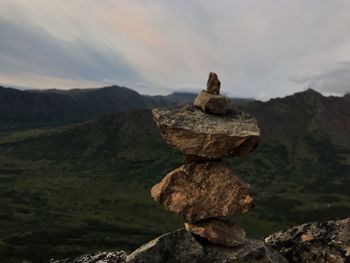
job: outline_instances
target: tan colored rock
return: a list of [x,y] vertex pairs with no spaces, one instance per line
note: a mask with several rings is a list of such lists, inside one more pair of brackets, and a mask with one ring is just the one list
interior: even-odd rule
[[246,235],[244,230],[236,224],[231,223],[227,221],[216,219],[208,219],[200,222],[196,224],[185,223],[186,230],[207,240],[211,243],[221,245],[233,247],[241,245],[246,241]]
[[218,162],[212,161],[203,163],[191,162],[183,165],[165,176],[162,181],[154,186],[151,190],[151,194],[154,199],[168,210],[173,212],[182,218],[186,222],[193,223],[210,218],[219,218],[237,214],[242,214],[248,212],[254,205],[249,186],[234,175],[230,168],[223,162]]
[[224,115],[229,111],[231,102],[229,98],[224,96],[220,95],[211,94],[204,90],[195,98],[194,103],[194,105],[199,108],[203,111],[211,114]]
[[209,76],[207,83],[207,91],[212,94],[220,94],[220,89],[221,83],[218,78],[216,73],[210,71]]
[[226,156],[235,156],[233,155],[244,156],[254,150],[258,143],[260,134],[256,119],[246,113],[229,111],[226,115],[221,116],[206,114],[192,105],[187,105],[181,108],[174,108],[170,109],[164,108],[152,109],[153,117],[157,124],[165,141],[183,153],[187,155],[197,156],[207,158],[220,159]]

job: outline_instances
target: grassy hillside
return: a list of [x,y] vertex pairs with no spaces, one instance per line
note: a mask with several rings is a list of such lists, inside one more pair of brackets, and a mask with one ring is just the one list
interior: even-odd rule
[[[156,205],[150,196],[149,189],[167,173],[180,165],[184,157],[163,142],[148,110],[111,114],[91,122],[47,129],[36,129],[0,134],[0,219],[2,227],[0,231],[0,258],[6,258],[6,262],[18,262],[22,259],[29,259],[35,262],[46,262],[49,257],[63,257],[96,250],[119,249],[130,251],[146,241],[163,233],[181,227],[180,220]],[[350,101],[340,98],[328,98],[307,92],[283,99],[273,100],[265,103],[253,102],[235,107],[256,114],[263,133],[261,144],[254,153],[243,159],[229,159],[235,172],[252,186],[258,208],[243,216],[231,219],[240,222],[251,237],[259,237],[291,225],[308,221],[350,217],[350,147],[343,133],[348,127],[349,116],[346,108]],[[319,107],[325,112],[333,112],[333,125],[327,125],[330,120],[320,113]],[[336,123],[344,125],[344,129],[337,132]]]

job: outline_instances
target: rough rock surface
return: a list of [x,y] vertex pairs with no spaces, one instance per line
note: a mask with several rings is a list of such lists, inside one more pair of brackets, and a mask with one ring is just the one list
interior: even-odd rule
[[213,72],[211,72],[210,71],[209,76],[207,83],[207,91],[212,94],[220,94],[220,89],[221,83],[218,78],[217,74]]
[[[271,235],[265,239],[265,243],[257,240],[246,240],[241,246],[235,247],[227,247],[208,244],[196,239],[191,233],[184,230],[178,230],[174,232],[166,234],[144,245],[128,256],[126,262],[139,263],[185,262],[218,263],[249,263],[255,262],[260,263],[264,262],[277,263],[297,262],[304,263],[308,262],[323,263],[346,263],[350,262],[350,218],[343,220],[304,224]],[[104,252],[63,260],[52,260],[51,263],[120,263],[125,262],[126,254],[123,251],[119,252]]]
[[150,262],[154,263],[161,262],[170,262],[168,263],[177,262],[198,262],[198,259],[202,257],[204,253],[203,246],[188,232],[184,230],[177,230],[177,231],[165,234],[143,245],[127,257],[127,263],[146,263]]
[[125,259],[125,253],[123,252],[123,256],[119,261],[118,257],[121,252],[98,253],[65,260],[52,261],[51,263],[254,263],[288,263],[278,252],[267,246],[262,241],[252,240],[247,240],[242,246],[233,248],[204,244],[201,243],[190,233],[182,229],[161,236],[145,244],[131,254]]
[[246,242],[240,246],[236,247],[228,247],[209,245],[204,245],[204,249],[205,255],[199,262],[208,263],[270,263],[288,263],[288,261],[277,251],[268,246],[264,242],[257,240],[246,240]]
[[350,262],[350,218],[342,220],[325,222],[319,223],[309,223],[293,227],[287,230],[276,233],[265,238],[265,242],[277,250],[286,257],[288,261],[292,263],[301,262],[314,262],[319,263],[323,262],[332,263],[343,263]]
[[226,115],[221,116],[206,114],[192,105],[187,105],[181,108],[176,108],[170,109],[164,108],[160,108],[152,110],[153,117],[157,124],[165,141],[185,154],[207,158],[223,158],[229,155],[236,155],[243,156],[254,150],[258,142],[260,134],[256,119],[246,113],[229,111]]
[[184,230],[179,230],[174,232],[166,234],[144,245],[131,254],[127,259],[127,262],[136,263],[149,263],[147,262],[158,263],[165,262],[170,263],[174,262],[193,263],[230,263],[230,262],[234,263],[238,262],[242,263],[261,262],[282,263],[286,261],[279,253],[268,247],[261,241],[247,241],[242,247],[232,248],[202,244],[197,241],[192,234]]
[[81,256],[75,258],[71,258],[60,260],[51,260],[50,263],[124,263],[126,262],[127,254],[123,251],[118,251],[116,252],[100,252],[92,254]]
[[212,161],[202,163],[194,162],[190,162],[183,165],[165,176],[162,181],[154,186],[151,191],[152,197],[159,203],[167,209],[182,217],[185,222],[194,223],[204,219],[226,217],[230,215],[247,213],[254,205],[249,186],[234,175],[232,171],[225,162],[216,162]]
[[194,105],[199,108],[203,111],[211,114],[224,115],[229,111],[231,104],[231,102],[229,98],[221,95],[212,94],[207,92],[208,91],[202,90],[195,99],[194,101]]
[[186,230],[207,240],[211,243],[221,245],[228,246],[232,246],[232,247],[241,245],[246,239],[246,235],[244,230],[236,224],[234,224],[224,220],[214,219],[209,219],[200,222],[196,224],[185,223]]

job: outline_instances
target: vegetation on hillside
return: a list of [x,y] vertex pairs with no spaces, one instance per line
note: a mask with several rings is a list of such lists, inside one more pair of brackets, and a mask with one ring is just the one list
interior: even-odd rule
[[[0,240],[0,258],[7,262],[20,262],[24,259],[45,263],[50,257],[64,257],[99,250],[124,250],[131,251],[143,243],[161,234],[181,227],[181,221],[175,216],[165,211],[152,200],[149,193],[150,188],[168,172],[182,164],[182,155],[166,145],[161,138],[148,110],[111,114],[90,122],[50,128],[31,129],[14,132],[4,132],[0,134]],[[251,237],[260,237],[286,227],[308,221],[350,217],[350,145],[343,133],[344,129],[338,131],[333,127],[337,121],[350,130],[346,103],[339,110],[337,105],[342,105],[343,101],[336,103],[316,94],[305,93],[264,103],[254,102],[236,107],[256,115],[262,130],[262,140],[256,151],[244,159],[234,158],[229,160],[235,172],[251,185],[254,191],[257,207],[247,214],[231,220],[241,223]],[[336,117],[331,126],[327,124],[330,120],[320,113],[320,108]]]

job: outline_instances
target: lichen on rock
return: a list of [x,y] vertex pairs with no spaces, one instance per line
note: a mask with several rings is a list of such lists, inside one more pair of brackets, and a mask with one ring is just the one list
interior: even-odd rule
[[223,116],[219,116],[207,114],[196,108],[192,105],[187,105],[180,108],[159,108],[152,111],[154,119],[158,126],[165,141],[186,155],[191,155],[209,158],[223,158],[229,155],[233,156],[235,155],[244,156],[254,150],[259,141],[260,131],[255,118],[246,113],[231,111]]
[[350,218],[342,220],[314,223],[308,223],[275,233],[265,238],[265,242],[270,246],[277,250],[286,257],[288,261],[292,263],[303,262],[317,262],[340,263],[350,262]]

